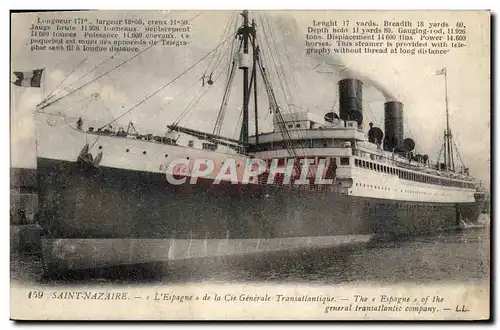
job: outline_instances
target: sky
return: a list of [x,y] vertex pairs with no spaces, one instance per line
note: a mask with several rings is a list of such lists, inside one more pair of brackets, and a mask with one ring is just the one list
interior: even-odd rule
[[[269,71],[279,102],[284,111],[309,111],[322,116],[331,110],[338,111],[338,80],[348,76],[364,80],[364,122],[372,121],[383,129],[383,104],[388,93],[404,104],[405,137],[412,137],[416,142],[418,151],[435,160],[441,147],[445,118],[444,83],[443,76],[436,76],[434,72],[446,66],[448,73],[448,92],[451,129],[462,159],[473,175],[488,184],[490,175],[490,53],[489,17],[487,12],[430,12],[269,11],[249,13],[255,19],[266,66]],[[29,28],[36,19],[78,15],[82,17],[107,19],[141,17],[145,19],[191,19],[191,45],[187,47],[153,47],[102,78],[46,109],[47,112],[62,112],[70,117],[81,117],[87,122],[107,123],[169,82],[216,47],[221,41],[226,41],[220,48],[180,78],[121,118],[117,125],[126,127],[131,120],[140,132],[162,132],[183,113],[189,103],[196,104],[181,121],[180,125],[211,132],[215,123],[223,95],[228,64],[229,47],[233,40],[223,34],[228,26],[233,30],[239,17],[235,11],[151,11],[128,12],[105,11],[84,13],[59,13],[17,14],[12,17],[11,42],[11,72],[45,68],[43,89],[22,88],[11,85],[11,162],[13,167],[36,167],[34,110],[36,105],[66,79],[56,93],[66,86],[79,86],[136,54],[120,52],[97,70],[87,74],[94,67],[109,57],[111,53],[55,52],[30,52],[28,45]],[[430,16],[434,22],[448,22],[463,21],[467,29],[467,48],[453,50],[447,56],[373,55],[312,56],[305,54],[305,33],[312,20],[348,20],[352,22],[373,19],[379,21],[396,19],[429,20]],[[231,95],[221,133],[232,138],[238,137],[241,112],[241,77],[238,72]],[[259,123],[262,131],[272,130],[272,117],[269,113],[266,95],[259,80]],[[212,86],[202,86],[200,77],[212,73],[215,81]],[[277,75],[274,64],[284,69]],[[197,103],[195,97],[202,93],[203,97]],[[253,129],[253,118],[249,126]]]

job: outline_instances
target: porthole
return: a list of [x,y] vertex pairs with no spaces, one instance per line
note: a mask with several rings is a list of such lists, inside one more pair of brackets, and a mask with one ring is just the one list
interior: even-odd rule
[[143,151],[143,154],[146,154],[146,151]]
[[129,152],[131,150],[127,149],[126,148],[126,152]]
[[99,146],[98,149],[102,149],[102,146]]
[[165,154],[165,158],[169,157],[168,156],[168,154]]

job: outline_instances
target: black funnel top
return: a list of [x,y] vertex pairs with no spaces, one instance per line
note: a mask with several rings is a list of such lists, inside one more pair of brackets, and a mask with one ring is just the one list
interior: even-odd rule
[[339,116],[343,121],[352,120],[358,121],[358,124],[362,124],[359,122],[359,118],[362,118],[362,96],[363,84],[361,80],[355,79],[344,79],[339,81]]
[[403,103],[396,101],[389,101],[384,104],[385,131],[384,150],[391,151],[395,148],[397,152],[403,148],[403,137],[404,133],[403,116]]

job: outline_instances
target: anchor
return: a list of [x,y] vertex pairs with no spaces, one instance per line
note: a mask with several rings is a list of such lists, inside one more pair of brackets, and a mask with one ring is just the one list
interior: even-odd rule
[[89,144],[87,143],[81,150],[77,159],[77,163],[78,163],[83,166],[84,169],[97,169],[102,159],[103,155],[102,151],[98,153],[94,160],[93,156],[89,151]]

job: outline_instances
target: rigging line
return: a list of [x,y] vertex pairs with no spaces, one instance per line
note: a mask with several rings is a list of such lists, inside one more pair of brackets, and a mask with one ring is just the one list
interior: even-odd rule
[[169,105],[178,97],[182,95],[192,88],[194,86],[199,83],[197,80],[193,80],[195,81],[188,87],[181,92],[176,95],[164,105],[159,107],[151,116],[137,123],[137,125],[139,125],[149,120],[153,117],[157,115],[161,110],[165,109],[165,107]]
[[[213,72],[217,70],[224,60],[225,55],[229,53],[232,53],[232,49],[233,47],[232,43],[230,44],[228,44],[226,48],[222,49],[217,58],[216,62],[211,70],[211,72]],[[225,54],[221,57],[220,56],[221,54]]]
[[221,46],[226,43],[229,38],[228,38],[215,47],[214,49],[209,52],[197,61],[187,69],[178,75],[166,84],[155,91],[142,100],[132,107],[121,114],[111,122],[108,124],[101,127],[104,127],[115,121],[119,119],[139,106],[154,96],[173,83],[185,74],[190,71],[209,56]]
[[191,111],[200,101],[206,94],[210,88],[210,86],[206,88],[202,91],[201,89],[197,94],[200,94],[195,96],[188,105],[185,110],[182,114],[181,116],[174,124],[176,127],[180,122],[180,121],[184,119],[186,115],[188,115]]
[[[276,62],[275,64],[274,60],[270,46],[267,44],[267,40],[264,44],[266,45],[269,50],[270,58],[271,58],[271,62],[274,66],[274,67],[271,65],[267,67],[271,73],[271,71],[275,71],[277,78],[276,78],[278,81],[278,85],[281,89],[282,92],[285,99],[285,103],[287,103],[288,96],[287,95],[281,79],[279,71],[277,71],[276,66]],[[268,77],[269,81],[273,81],[271,77]],[[267,39],[267,36],[264,31],[265,38]]]
[[[338,99],[336,97],[334,101],[334,102],[331,108],[331,112],[337,113],[338,111],[338,109],[336,107],[338,103]],[[315,108],[319,109],[318,107]]]
[[[66,89],[72,86],[77,82],[81,80],[111,60],[121,52],[117,51],[110,56],[105,59],[91,69],[71,84],[67,86],[55,94],[49,97],[44,101],[46,101],[58,95]],[[164,18],[164,19],[168,18],[171,14],[171,10]]]
[[[210,88],[210,85],[206,86],[207,88],[203,88],[205,87],[203,84],[198,91],[195,94],[191,100],[186,106],[183,112],[177,117],[173,123],[174,125],[178,125],[180,122],[188,113],[190,111],[193,109],[193,103],[196,105],[199,101],[200,98],[203,97]],[[222,70],[216,78],[215,77],[216,81],[222,74],[223,72]],[[203,93],[201,92],[205,89]],[[198,101],[194,101],[198,99]]]
[[380,127],[378,120],[377,121],[376,117],[371,109],[371,108],[368,102],[364,101],[363,103],[365,103],[371,116],[377,127]]
[[[190,23],[198,17],[203,14],[203,11],[200,12],[196,15],[190,19],[188,19],[189,24]],[[170,11],[169,14],[171,13]]]
[[[280,83],[280,86],[286,101],[287,95],[281,79],[280,78],[280,74],[273,56],[273,51],[271,47],[269,42],[267,42],[268,38],[265,30],[265,26],[261,17],[259,15],[259,20],[262,26],[262,33],[264,34],[265,46],[267,46],[271,60],[271,63],[275,66],[269,66],[270,70],[268,71],[271,72],[273,68],[278,78],[278,82]],[[262,76],[266,78],[268,82],[266,86],[271,84],[271,77],[267,76],[264,71],[264,67],[265,65],[263,60],[263,56],[260,56],[259,66],[261,66]],[[278,107],[276,96],[274,95],[274,91],[268,90],[272,95],[272,106]],[[272,88],[271,85],[267,87]]]
[[[409,136],[410,136],[413,140],[414,136],[411,131],[409,124],[409,123],[405,117],[404,119],[406,128],[408,129]],[[419,150],[416,146],[415,148],[415,152],[418,153],[419,153]]]
[[[285,104],[287,104],[291,97],[287,96],[286,88],[283,84],[284,77],[281,77],[280,71],[278,68],[273,51],[276,52],[271,46],[271,42],[267,42],[267,34],[265,30],[264,19],[261,18],[260,20],[263,27],[263,31],[266,37],[266,42],[270,52],[270,57],[274,66],[275,71],[278,78],[277,78],[284,96],[285,98]],[[286,139],[290,134],[287,129],[285,124],[280,122],[284,120],[282,117],[282,113],[281,110],[278,114],[278,118],[281,126],[282,126],[282,130],[286,130],[287,137],[283,137]],[[284,111],[288,113],[293,113],[290,109],[284,107]],[[301,132],[297,132],[297,135],[304,139],[304,134]],[[296,154],[295,150],[293,154]]]
[[[182,116],[173,124],[178,125],[181,120],[184,119],[187,114],[196,107],[196,106],[200,101],[206,94],[211,88],[211,86],[208,86],[202,93],[201,95],[197,96],[196,95],[188,105],[187,105],[185,110],[182,115]],[[217,79],[222,75],[223,71],[222,70],[218,73],[220,74],[214,79]],[[197,97],[199,98],[196,99],[196,97]]]
[[462,166],[465,168],[466,167],[464,162],[463,161],[458,149],[458,147],[456,142],[453,138],[452,141],[459,159],[462,164]]
[[68,88],[74,85],[75,85],[75,83],[81,80],[100,67],[106,63],[110,60],[114,58],[119,52],[116,52],[104,60],[79,78],[68,86],[65,87],[61,90],[53,95],[49,98],[46,99],[46,101],[50,100],[64,91]]
[[86,106],[82,107],[82,108],[79,114],[79,117],[81,117],[83,113],[87,110],[88,110],[89,107],[91,102],[92,102],[92,96],[91,96],[86,104]]
[[[199,93],[203,90],[204,85],[202,85],[202,86],[195,95],[192,99],[186,106],[183,112],[175,119],[173,123],[174,125],[178,125],[179,123],[187,114],[193,108],[189,106],[194,102],[194,101]],[[231,45],[231,54],[229,58],[229,63],[231,63],[231,58],[234,58],[234,43],[235,45],[234,39]],[[226,80],[228,80],[230,75],[231,68],[230,64],[228,67]],[[217,80],[219,79],[223,72],[223,70],[213,79]],[[190,87],[191,87],[198,82],[196,81],[195,81]],[[158,110],[158,111],[162,109],[162,107],[161,106]],[[202,75],[205,76],[206,72]],[[240,47],[241,49],[241,44]]]
[[67,76],[53,89],[41,103],[42,103],[51,98],[53,93],[69,78],[87,59],[87,57],[85,57]]
[[[220,131],[222,127],[228,103],[232,90],[234,86],[234,79],[236,74],[236,70],[237,60],[236,56],[235,56],[232,51],[229,60],[228,70],[226,78],[226,88],[225,88],[222,100],[216,120],[214,125],[213,134],[220,135]],[[243,42],[240,42],[238,52],[240,51],[243,45]]]
[[185,112],[187,112],[191,105],[194,101],[202,92],[205,88],[205,86],[203,83],[195,94],[194,92],[194,94],[190,101],[188,102],[183,111],[177,118],[174,122],[174,124],[177,124],[183,116]]
[[[151,48],[159,44],[159,42],[158,43],[154,43],[131,57],[112,68],[83,85],[71,91],[57,99],[48,103],[49,104],[44,104],[39,110],[43,109],[51,105],[72,94],[77,91],[82,89],[92,83],[106,75],[111,72],[119,68],[128,62],[135,58],[139,56]],[[200,13],[196,15],[188,21],[191,22],[203,13],[201,11]],[[116,53],[111,56],[112,59]],[[163,39],[159,41],[166,41]]]
[[267,47],[269,51],[269,56],[271,60],[271,62],[274,66],[275,71],[278,78],[277,77],[280,86],[282,90],[286,101],[286,99],[288,99],[286,92],[281,79],[279,70],[277,69],[277,65],[275,60],[274,57],[273,50],[270,45],[268,34],[267,34],[265,25],[264,24],[264,20],[259,15],[259,19],[261,23],[262,29],[262,31],[264,35],[264,43]]
[[285,124],[273,90],[270,82],[262,64],[260,61],[257,61],[263,79],[266,87],[266,90],[271,107],[273,111],[276,116],[278,123],[281,129],[280,129],[286,149],[291,156],[296,157],[298,156],[297,151],[293,146],[290,133]]
[[235,61],[236,54],[240,52],[243,45],[243,44],[241,41],[238,45],[238,49],[236,49],[237,42],[235,41],[238,39],[234,38],[232,43],[231,46],[232,46],[231,49],[230,57],[228,59],[228,64],[227,68],[226,81],[228,80],[231,74],[232,64],[233,61]]
[[103,105],[107,112],[110,117],[113,118],[113,115],[111,111],[107,106],[104,100],[99,93],[96,98],[98,98],[99,99],[101,104]]
[[[229,33],[233,36],[235,36],[232,43],[228,44],[226,48],[222,49],[221,48],[221,53],[219,53],[217,58],[219,59],[220,56],[223,52],[225,54],[229,52],[231,56],[230,60],[229,58],[229,63],[232,59],[232,57],[235,49],[234,49],[237,42],[238,38],[236,38],[236,33],[234,32],[230,32],[232,28],[234,30],[232,31],[237,31],[238,29],[238,21],[235,15],[229,25],[230,29],[228,29],[228,33]],[[223,57],[218,60],[217,60],[214,67],[213,66],[212,72],[216,70],[223,61],[224,59]],[[234,29],[232,26],[230,25],[234,25]]]
[[[184,117],[194,108],[191,105],[194,101],[203,88],[203,85],[193,98],[188,104],[185,109],[174,122],[174,125],[178,125],[180,121],[184,119]],[[228,80],[230,76],[230,70],[232,66],[229,66],[226,80]],[[215,77],[215,81],[219,79],[223,72],[223,70],[221,70],[218,75],[218,76]],[[200,101],[198,100],[195,105]],[[231,56],[234,58],[234,55]],[[232,60],[235,61],[235,59]],[[204,96],[204,95],[205,94],[201,95]],[[234,48],[234,43],[233,46]],[[241,49],[241,44],[240,47]],[[207,90],[208,92],[208,87]]]
[[[270,104],[278,121],[281,131],[287,150],[292,157],[297,157],[297,152],[291,142],[291,136],[285,124],[280,108],[277,103],[276,97],[272,88],[270,79],[269,79],[261,61],[257,61],[264,81]],[[267,42],[267,37],[264,24],[262,19],[259,15],[259,19],[262,25],[262,30],[266,38],[265,39]],[[276,68],[276,63],[272,55],[272,50],[268,42],[267,45],[270,51],[270,56],[274,63]],[[283,92],[286,98],[286,94],[281,80],[279,79],[280,84]],[[276,70],[277,74],[279,78],[279,72],[280,71]]]
[[[218,61],[214,66],[211,71],[210,77],[217,70],[222,62],[224,62],[226,57],[227,57],[228,68],[227,72],[229,75],[230,69],[230,65],[233,60],[234,56],[235,46],[235,39],[234,38],[232,43],[228,43],[228,47],[224,51],[224,55]],[[216,79],[215,77],[215,81],[219,76],[220,78],[220,73]]]
[[[173,124],[176,125],[182,120],[189,111],[191,109],[191,105],[195,102],[196,98],[200,95],[205,88],[204,87],[206,86],[202,86],[195,94],[191,100],[186,106],[184,110],[177,118],[174,122]],[[207,88],[208,90],[208,87]]]
[[139,56],[145,52],[146,51],[155,46],[157,44],[152,44],[133,56],[110,69],[93,79],[79,87],[71,91],[57,99],[46,104],[41,107],[41,109],[43,109],[51,105],[72,94],[75,92],[84,88],[90,84],[101,78],[109,73],[122,66],[131,60]]
[[438,166],[438,170],[440,167],[440,160],[442,152],[443,152],[444,144],[442,144],[439,152],[438,155],[437,159],[436,164]]
[[[66,107],[65,108],[64,110],[66,113],[71,111],[72,110],[76,109],[76,113],[79,113],[85,104],[88,100],[88,96],[84,96],[84,97],[78,99],[73,102]],[[74,117],[74,114],[69,114],[71,115],[63,115],[67,118],[72,119],[76,119],[79,117]]]
[[[294,73],[292,62],[290,58],[290,55],[287,47],[285,43],[283,47],[285,50],[285,54],[289,64],[292,71],[292,82],[295,88],[297,95],[296,93],[299,103],[299,104],[303,105],[302,99],[301,97],[299,85],[297,82],[296,76]],[[284,31],[282,30],[281,30],[282,32]]]
[[186,115],[190,113],[197,105],[200,101],[206,94],[210,88],[208,88],[203,91],[203,92],[194,103],[193,102],[191,106],[188,110],[180,120],[184,119]]
[[[233,12],[228,23],[225,28],[223,34],[222,34],[220,39],[221,41],[225,39],[227,34],[228,34],[231,26],[235,17],[235,13]],[[211,67],[212,67],[212,63],[214,63],[214,61],[215,55],[210,61],[203,75],[204,76],[206,75],[208,71],[214,71],[215,69],[215,65],[214,68],[211,70],[208,69]],[[217,56],[215,61],[216,65],[219,58],[222,51],[222,50],[218,52],[217,51]]]
[[[267,19],[268,29],[272,31],[270,32],[272,40],[273,41],[268,43],[268,47],[270,50],[270,56],[275,67],[275,70],[278,77],[279,82],[285,98],[285,104],[289,104],[288,99],[293,101],[291,95],[292,95],[291,90],[288,84],[281,60],[279,56],[279,52],[274,47],[274,55],[273,53],[273,48],[271,47],[272,43],[277,44],[277,42],[271,27],[269,21],[265,15],[264,18],[261,18],[261,22],[263,26],[263,32],[266,33],[264,29],[264,19]],[[306,140],[306,133],[300,130],[296,133],[302,140]],[[280,71],[277,64],[274,58],[275,54],[278,59],[283,77],[280,77]],[[294,113],[290,108],[284,108],[285,112],[290,113]],[[282,84],[284,79],[285,86]],[[288,97],[285,88],[288,92]],[[287,132],[288,136],[290,134]],[[293,121],[296,122],[296,120]]]
[[[234,40],[233,38],[232,47],[231,51],[232,51],[231,55],[235,55],[234,52],[237,45],[240,47],[238,51],[240,50],[242,46],[240,41],[239,45],[238,43],[239,39],[236,34]],[[239,29],[240,22],[239,24],[238,19],[235,19],[233,25],[233,30],[236,31]]]
[[[47,97],[45,101],[58,95],[66,89],[72,86],[77,82],[81,80],[87,76],[94,71],[101,67],[120,53],[121,52],[117,51],[97,65],[83,75],[75,81],[58,92],[54,95]],[[163,18],[165,19],[169,17],[171,15],[172,11],[171,11]]]
[[236,72],[236,59],[234,59],[232,63],[230,75],[227,79],[226,86],[223,97],[222,102],[220,106],[218,116],[217,116],[213,131],[213,134],[220,135],[220,131],[223,123],[228,102],[232,89],[234,85],[234,79]]
[[235,132],[234,130],[233,137],[236,139],[240,138],[239,137],[239,130],[241,129],[241,125],[243,112],[241,111],[240,110],[239,118],[235,127]]
[[289,85],[288,82],[287,76],[284,70],[284,66],[282,61],[281,58],[280,53],[277,48],[278,47],[278,43],[274,32],[271,24],[267,16],[264,15],[264,18],[267,24],[269,29],[268,28],[269,34],[270,34],[272,39],[272,43],[277,61],[279,65],[277,69],[278,71],[278,68],[281,72],[289,97],[289,98],[293,103],[293,98],[292,96],[293,94]]

